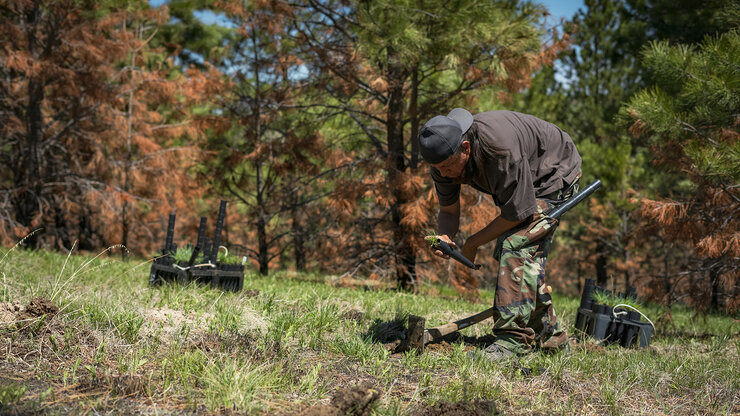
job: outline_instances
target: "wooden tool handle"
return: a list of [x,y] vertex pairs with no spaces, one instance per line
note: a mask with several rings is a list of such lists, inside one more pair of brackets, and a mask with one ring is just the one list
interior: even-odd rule
[[429,335],[428,339],[424,339],[425,343],[435,340],[480,322],[492,316],[494,312],[494,306],[479,313],[462,319],[457,321],[425,330]]

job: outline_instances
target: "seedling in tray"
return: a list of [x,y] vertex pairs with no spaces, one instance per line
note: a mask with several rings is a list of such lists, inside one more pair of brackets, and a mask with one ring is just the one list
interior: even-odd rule
[[[576,316],[576,329],[596,339],[609,343],[618,343],[624,347],[636,346],[643,347],[648,346],[654,329],[652,322],[636,309],[639,305],[632,296],[613,296],[597,287],[592,279],[587,279],[582,294],[581,303]],[[641,317],[645,318],[647,322],[642,322]]]
[[220,240],[225,214],[226,202],[221,200],[213,243],[204,235],[207,221],[205,217],[201,218],[196,246],[178,248],[173,242],[175,219],[175,214],[170,214],[165,246],[162,250],[163,255],[154,261],[151,268],[149,282],[153,285],[159,285],[165,282],[172,282],[185,283],[193,281],[232,291],[242,290],[244,274],[244,265],[233,256],[228,256],[227,251],[223,257],[219,252]]

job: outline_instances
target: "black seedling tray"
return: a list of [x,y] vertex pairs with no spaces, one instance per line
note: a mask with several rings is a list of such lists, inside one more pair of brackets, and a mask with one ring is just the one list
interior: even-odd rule
[[155,260],[152,265],[150,271],[149,283],[154,286],[158,286],[165,282],[185,284],[189,281],[189,278],[187,272],[181,269],[175,267],[174,260],[168,256],[163,256],[156,259]]
[[200,284],[208,284],[214,287],[218,287],[222,289],[235,292],[239,291],[243,288],[244,266],[236,264],[217,263],[214,265],[207,265],[197,266],[190,269],[190,280],[195,281]]
[[[244,265],[218,262],[217,257],[225,214],[226,201],[221,201],[214,239],[212,243],[205,237],[206,217],[201,218],[197,242],[190,260],[176,265],[171,255],[176,249],[177,245],[173,243],[175,220],[175,214],[170,214],[165,245],[162,251],[162,256],[154,260],[151,267],[149,281],[150,285],[157,286],[166,282],[184,284],[194,281],[201,284],[208,284],[214,287],[229,291],[239,291],[243,288],[244,272]],[[202,247],[204,264],[193,264]]]
[[643,348],[648,346],[654,329],[651,324],[641,321],[640,313],[629,311],[626,316],[615,317],[612,308],[602,304],[594,304],[592,298],[594,290],[600,290],[591,279],[586,279],[579,309],[576,316],[576,329],[598,340],[603,340],[608,343],[618,343],[624,347],[636,346]]

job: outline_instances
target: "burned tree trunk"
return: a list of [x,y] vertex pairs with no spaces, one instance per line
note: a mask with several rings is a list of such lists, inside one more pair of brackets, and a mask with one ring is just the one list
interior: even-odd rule
[[394,198],[391,208],[391,216],[393,231],[394,254],[397,280],[400,288],[407,290],[413,288],[416,282],[416,262],[415,249],[411,240],[409,231],[405,228],[401,221],[403,217],[401,207],[410,200],[403,189],[403,173],[407,168],[405,163],[403,129],[403,111],[404,107],[403,84],[406,75],[400,65],[395,64],[389,70],[389,100],[387,114],[387,130],[388,152],[387,167],[389,187]]
[[295,207],[291,211],[292,221],[292,232],[295,264],[296,270],[301,272],[306,270],[305,238],[305,231],[302,225],[299,210]]
[[[26,122],[26,134],[24,139],[19,137],[15,151],[17,163],[14,183],[15,195],[14,201],[16,221],[23,226],[31,228],[35,217],[41,214],[39,210],[41,205],[42,191],[40,184],[42,183],[42,175],[39,155],[42,137],[43,123],[42,106],[44,98],[44,92],[43,81],[36,76],[31,76],[28,81],[27,91]],[[38,56],[40,47],[35,30],[28,30],[27,34],[28,50],[29,56]],[[41,10],[37,6],[25,13],[27,24],[31,27],[35,27]],[[37,244],[37,236],[33,235],[25,242],[32,247]]]

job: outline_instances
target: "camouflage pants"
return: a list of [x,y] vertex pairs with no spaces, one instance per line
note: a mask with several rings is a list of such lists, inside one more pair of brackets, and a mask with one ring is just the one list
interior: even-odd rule
[[[551,349],[558,348],[567,342],[567,335],[557,318],[545,280],[545,265],[554,232],[559,222],[548,217],[545,213],[554,206],[551,200],[537,199],[538,211],[530,222],[526,222],[501,236],[498,240],[493,255],[499,262],[498,280],[494,301],[495,311],[493,315],[495,342],[512,351],[525,354],[534,348]],[[557,199],[568,199],[577,189],[577,180],[566,195],[557,195]]]

